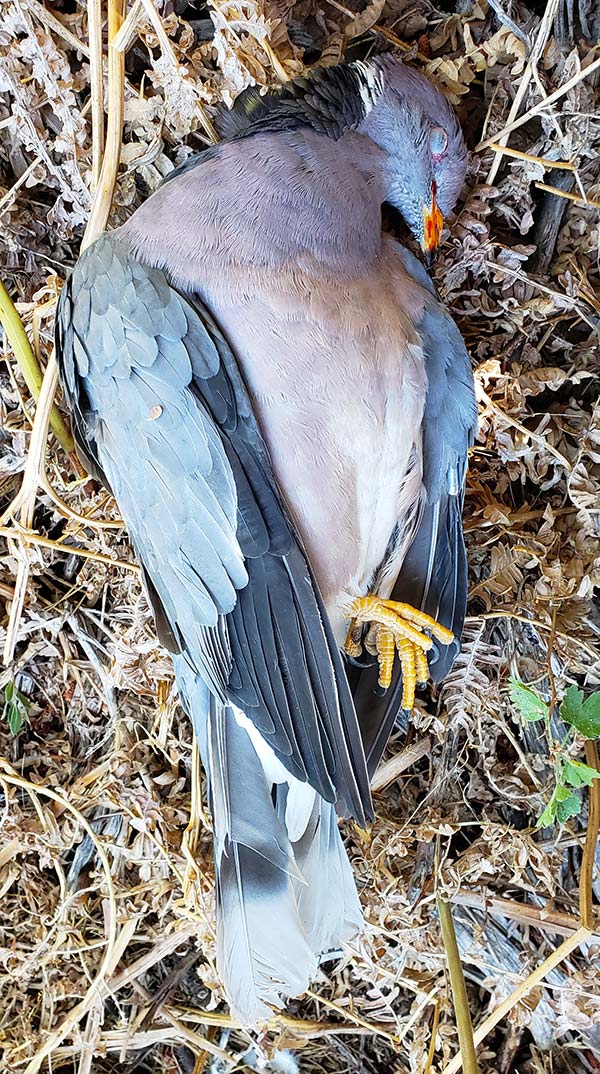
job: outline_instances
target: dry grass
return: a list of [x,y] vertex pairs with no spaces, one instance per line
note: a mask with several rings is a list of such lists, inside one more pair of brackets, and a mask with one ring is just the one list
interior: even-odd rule
[[[513,673],[551,695],[575,680],[592,690],[600,684],[599,618],[592,599],[600,578],[600,485],[598,148],[596,6],[478,1],[458,15],[424,1],[340,5],[330,0],[275,4],[264,0],[213,0],[206,11],[138,0],[125,12],[109,4],[116,45],[108,58],[106,8],[73,1],[3,0],[0,28],[0,241],[3,281],[17,306],[39,364],[49,366],[54,297],[83,240],[103,225],[123,131],[110,223],[122,221],[181,159],[214,139],[213,109],[253,80],[264,86],[302,72],[305,59],[327,63],[377,47],[399,48],[444,85],[457,104],[473,153],[469,180],[436,271],[438,286],[460,325],[473,357],[481,412],[480,433],[472,454],[466,515],[471,575],[470,613],[461,658],[440,692],[421,697],[407,743],[399,732],[377,783],[377,822],[368,833],[348,825],[346,836],[369,924],[341,963],[326,966],[312,991],[254,1041],[230,1024],[215,972],[210,823],[199,797],[201,777],[187,722],[177,706],[170,663],[158,645],[116,507],[44,430],[52,396],[47,390],[32,436],[34,406],[7,339],[0,368],[0,429],[4,552],[0,561],[1,639],[10,657],[0,687],[13,680],[29,704],[29,722],[16,737],[0,728],[1,1071],[194,1073],[261,1066],[286,1071],[282,1050],[293,1049],[302,1071],[449,1074],[459,1069],[457,1031],[435,899],[451,905],[482,1074],[550,1074],[598,1070],[600,1027],[597,900],[600,884],[593,861],[598,800],[587,814],[552,832],[533,830],[552,779],[546,744],[535,728],[522,728],[506,699],[506,678]],[[105,106],[107,155],[101,168]]]

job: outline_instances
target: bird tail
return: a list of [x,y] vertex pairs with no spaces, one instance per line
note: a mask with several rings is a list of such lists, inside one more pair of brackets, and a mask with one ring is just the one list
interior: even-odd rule
[[272,1016],[272,1008],[281,1009],[286,999],[306,991],[321,958],[357,932],[363,922],[351,870],[338,828],[334,805],[326,802],[307,785],[290,776],[244,715],[232,706],[218,702],[180,656],[174,659],[182,700],[193,721],[208,782],[213,825],[216,884],[217,933],[217,967],[234,1017],[244,1026],[258,1025]]

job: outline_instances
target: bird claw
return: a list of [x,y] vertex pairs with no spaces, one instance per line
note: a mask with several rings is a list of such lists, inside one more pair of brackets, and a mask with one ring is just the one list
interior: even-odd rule
[[373,666],[377,661],[377,656],[369,654],[367,657],[363,651],[360,656],[355,656],[345,650],[345,655],[348,662],[353,666],[364,670],[365,668]]
[[[355,598],[348,609],[350,623],[345,645],[345,653],[356,663],[364,647],[376,657],[379,665],[378,694],[384,695],[391,683],[395,656],[397,652],[401,662],[403,686],[401,708],[411,712],[414,705],[416,685],[425,685],[430,677],[426,653],[434,646],[430,634],[443,644],[448,645],[453,641],[453,633],[425,613],[406,604],[369,595]],[[362,631],[365,623],[371,624],[363,644]]]

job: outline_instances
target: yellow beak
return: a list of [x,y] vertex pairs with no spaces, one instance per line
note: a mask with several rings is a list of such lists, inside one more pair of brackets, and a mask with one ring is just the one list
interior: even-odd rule
[[424,232],[423,248],[428,261],[432,260],[439,247],[443,225],[443,218],[436,201],[436,185],[433,181],[432,186],[431,206],[423,208]]

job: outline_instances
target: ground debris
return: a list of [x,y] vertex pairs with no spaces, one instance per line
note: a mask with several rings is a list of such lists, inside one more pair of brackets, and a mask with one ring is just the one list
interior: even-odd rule
[[[509,674],[551,696],[575,681],[589,690],[600,687],[599,619],[593,596],[600,582],[599,219],[597,72],[587,77],[598,21],[593,4],[472,2],[434,7],[428,0],[359,4],[357,0],[210,0],[207,6],[140,0],[126,58],[124,138],[111,224],[123,221],[176,165],[211,141],[215,111],[249,85],[272,86],[307,69],[378,48],[404,49],[455,101],[472,151],[468,183],[443,245],[435,280],[463,333],[473,359],[480,410],[480,430],[472,452],[465,515],[470,567],[470,611],[461,655],[443,687],[420,697],[409,734],[432,744],[376,795],[377,822],[368,833],[348,824],[347,840],[367,920],[366,932],[340,962],[325,964],[313,990],[254,1042],[231,1027],[216,976],[210,819],[195,799],[201,777],[188,723],[178,706],[170,661],[157,644],[153,624],[115,504],[96,483],[84,478],[50,437],[47,463],[48,483],[37,501],[34,529],[62,547],[31,545],[26,598],[13,665],[0,673],[0,690],[13,682],[26,714],[17,736],[1,725],[0,974],[3,1002],[1,1071],[23,1071],[79,1003],[83,1011],[52,1049],[53,1072],[198,1071],[225,1070],[223,1052],[245,1068],[274,1072],[301,1071],[442,1073],[458,1046],[436,910],[436,889],[452,902],[475,1025],[576,926],[585,813],[552,832],[533,829],[551,790],[552,764],[539,724],[522,727],[506,695]],[[3,277],[44,365],[52,344],[52,296],[76,258],[91,202],[92,148],[86,6],[68,1],[3,0],[0,30],[0,253]],[[600,935],[594,934],[511,1012],[480,1049],[481,1071],[539,1074],[597,1070],[600,1047]],[[32,404],[7,342],[0,366],[0,473],[4,508],[18,491],[30,436]],[[4,638],[22,546],[7,540],[0,559],[0,643]],[[502,131],[571,79],[572,88],[506,135]],[[580,197],[560,204],[540,183]],[[396,734],[388,756],[405,749],[405,735]]]

